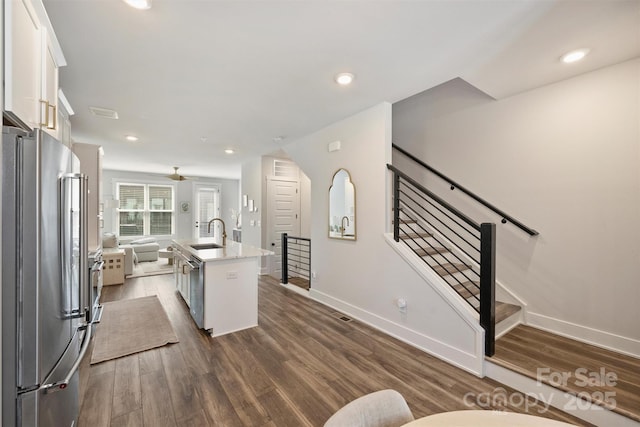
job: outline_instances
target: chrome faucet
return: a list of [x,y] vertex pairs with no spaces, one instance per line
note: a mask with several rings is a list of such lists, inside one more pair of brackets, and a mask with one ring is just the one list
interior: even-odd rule
[[346,220],[347,224],[348,227],[349,225],[349,219],[347,216],[343,216],[341,220],[341,237],[344,237],[344,233],[346,228],[344,225],[344,221]]
[[222,245],[226,247],[226,239],[227,237],[225,225],[224,221],[220,218],[214,218],[208,222],[208,227],[207,231],[209,235],[211,232],[211,224],[215,221],[217,220],[221,222],[222,226]]

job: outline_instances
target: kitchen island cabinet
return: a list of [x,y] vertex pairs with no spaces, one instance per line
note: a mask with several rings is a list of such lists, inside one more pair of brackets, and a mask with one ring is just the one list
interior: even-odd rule
[[[191,240],[173,240],[174,250],[183,256],[182,268],[175,269],[177,275],[185,274],[185,270],[189,270],[189,293],[188,298],[181,292],[189,307],[191,315],[198,326],[206,330],[214,337],[257,326],[258,322],[258,274],[261,256],[273,255],[273,252],[230,241],[223,247],[200,249],[193,248],[193,246],[214,244],[214,238],[203,238]],[[180,282],[178,277],[176,283]],[[187,263],[185,257],[189,259]]]

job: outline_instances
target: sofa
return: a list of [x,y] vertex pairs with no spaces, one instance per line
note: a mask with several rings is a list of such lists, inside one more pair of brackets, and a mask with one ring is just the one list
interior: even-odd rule
[[126,244],[120,244],[118,237],[113,233],[104,233],[102,243],[104,253],[121,249],[125,251],[124,270],[125,276],[133,274],[133,266],[139,262],[157,261],[159,257],[159,245],[154,238],[143,238],[131,241]]

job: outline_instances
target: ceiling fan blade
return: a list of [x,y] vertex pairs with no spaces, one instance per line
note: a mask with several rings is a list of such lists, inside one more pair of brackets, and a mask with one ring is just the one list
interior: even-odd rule
[[174,165],[174,173],[166,176],[168,178],[175,181],[183,181],[188,179],[188,178],[179,174],[178,175],[178,171],[179,167],[175,167]]

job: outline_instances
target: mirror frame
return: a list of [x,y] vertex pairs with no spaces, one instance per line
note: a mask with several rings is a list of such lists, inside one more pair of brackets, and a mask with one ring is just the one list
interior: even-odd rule
[[[352,180],[350,172],[344,168],[339,168],[333,175],[331,183],[328,194],[329,198],[328,203],[328,212],[329,222],[328,233],[328,237],[332,239],[351,241],[357,241],[357,236],[356,203],[356,189],[355,185]],[[331,228],[331,191],[334,186],[336,177],[343,170],[347,175],[349,181],[353,187],[353,219],[354,227],[353,236],[332,236],[330,226]]]

